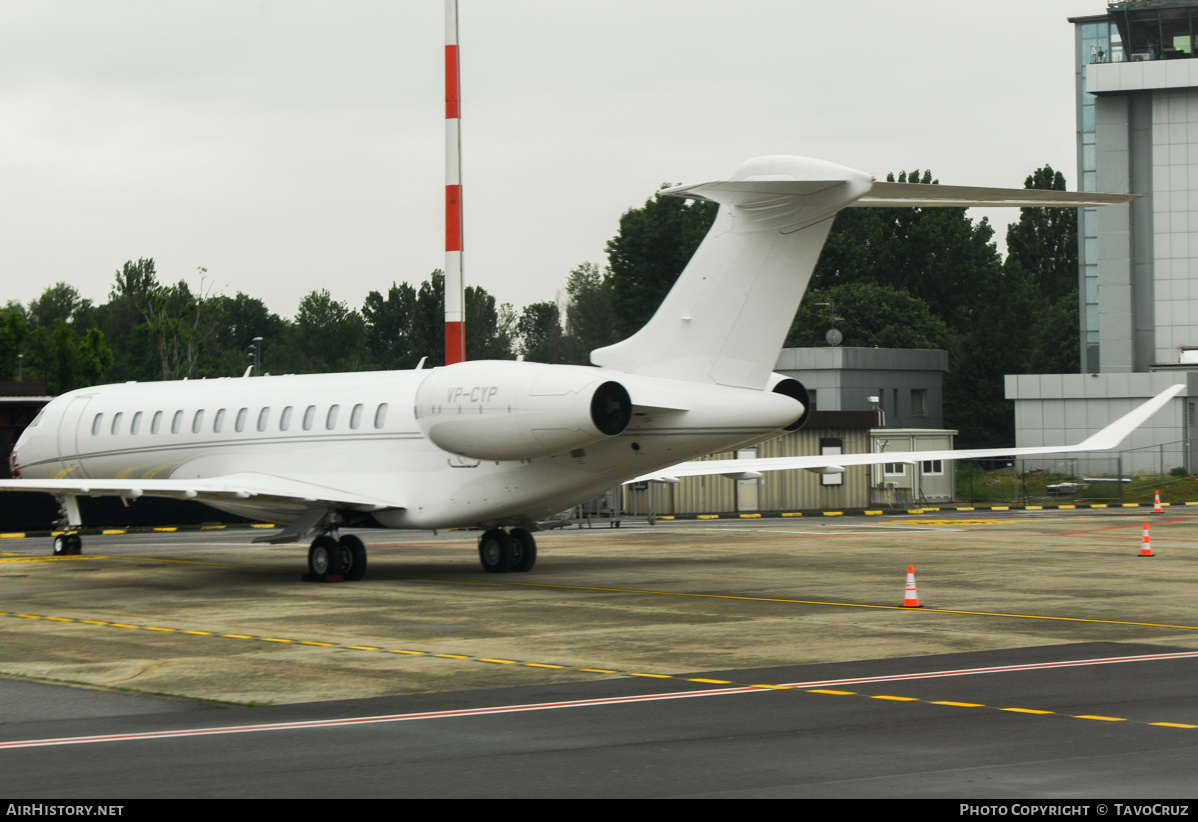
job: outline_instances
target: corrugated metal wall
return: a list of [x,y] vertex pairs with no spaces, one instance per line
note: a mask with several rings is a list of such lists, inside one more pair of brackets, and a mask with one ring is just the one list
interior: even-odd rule
[[[793,511],[819,509],[863,508],[869,505],[869,468],[864,466],[848,467],[842,486],[821,486],[821,475],[804,470],[768,472],[758,482],[758,511]],[[641,490],[626,488],[625,511],[647,512],[650,508],[649,491],[655,493],[656,511],[658,515],[732,512],[738,510],[737,481],[722,476],[686,477],[676,484],[654,484],[657,489]],[[773,457],[819,455],[821,440],[835,439],[842,440],[842,453],[868,453],[869,431],[863,428],[818,428],[794,432],[756,445],[757,457]],[[719,452],[706,459],[731,459],[736,456],[734,452]]]

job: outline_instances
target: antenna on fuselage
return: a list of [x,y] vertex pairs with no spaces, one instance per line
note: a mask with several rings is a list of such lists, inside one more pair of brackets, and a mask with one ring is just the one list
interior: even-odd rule
[[462,267],[462,211],[461,192],[460,117],[460,94],[457,19],[457,0],[445,0],[446,43],[445,47],[446,157],[446,257],[444,278],[445,334],[445,365],[465,361],[464,290]]

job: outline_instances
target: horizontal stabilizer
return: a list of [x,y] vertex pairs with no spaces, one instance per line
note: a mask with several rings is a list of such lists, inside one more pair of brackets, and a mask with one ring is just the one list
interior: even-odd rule
[[875,182],[867,193],[849,207],[1093,207],[1124,203],[1142,196],[1131,194],[1108,194],[1030,189],[1014,189],[920,184],[916,183]]

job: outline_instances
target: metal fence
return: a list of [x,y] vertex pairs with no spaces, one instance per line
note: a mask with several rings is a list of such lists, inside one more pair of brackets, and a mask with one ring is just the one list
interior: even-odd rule
[[959,500],[972,502],[1004,500],[1013,502],[1064,501],[1071,499],[1082,501],[1124,502],[1129,494],[1143,488],[1184,480],[1190,476],[1190,440],[1180,441],[1121,451],[998,460],[958,460],[956,467],[956,495]]

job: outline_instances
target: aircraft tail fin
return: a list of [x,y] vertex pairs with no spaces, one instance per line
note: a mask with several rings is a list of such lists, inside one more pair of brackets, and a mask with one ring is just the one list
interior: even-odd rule
[[720,208],[714,224],[654,316],[638,333],[620,343],[592,351],[592,363],[626,372],[764,390],[837,211],[869,191],[873,179],[863,172],[808,158],[777,156],[748,161],[728,180],[665,189],[662,194],[719,202]]
[[1094,206],[1124,202],[1133,196],[876,182],[871,175],[846,167],[804,157],[770,156],[748,161],[728,180],[666,188],[661,194],[716,202],[721,205],[714,224],[654,316],[639,332],[620,342],[591,352],[593,364],[631,373],[764,390],[837,212],[848,206]]

